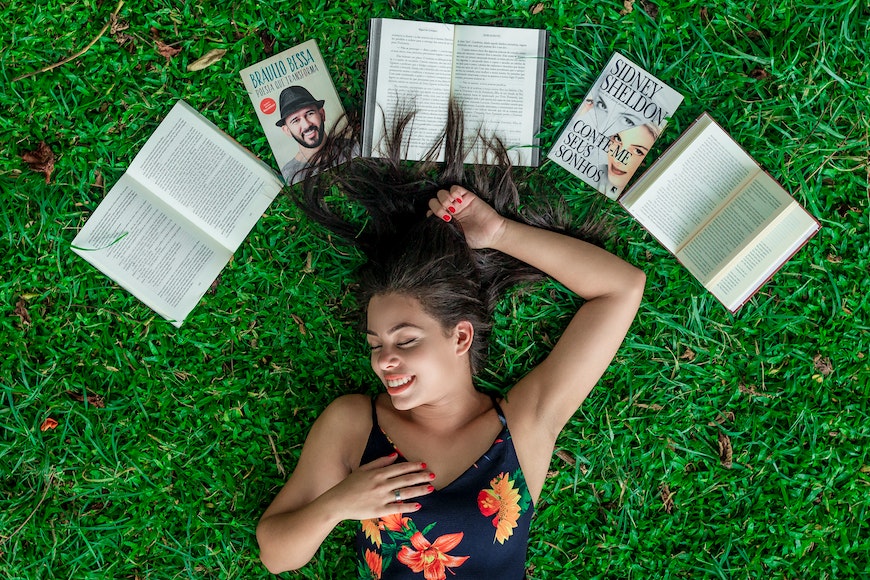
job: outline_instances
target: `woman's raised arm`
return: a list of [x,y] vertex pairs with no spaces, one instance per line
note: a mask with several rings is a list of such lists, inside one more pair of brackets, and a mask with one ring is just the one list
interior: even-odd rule
[[[612,361],[634,318],[642,297],[645,281],[643,272],[601,248],[574,238],[505,219],[474,194],[459,186],[453,186],[450,191],[442,190],[437,199],[430,202],[430,210],[441,219],[446,215],[460,223],[471,247],[497,249],[537,268],[560,282],[585,300],[546,359],[530,372],[511,389],[503,405],[515,435],[524,433],[518,452],[523,455],[535,455],[536,466],[523,465],[525,470],[535,472],[529,487],[540,489],[549,463],[549,454],[540,453],[548,445],[551,449],[559,433],[590,392]],[[521,447],[536,448],[537,453],[525,454]]]

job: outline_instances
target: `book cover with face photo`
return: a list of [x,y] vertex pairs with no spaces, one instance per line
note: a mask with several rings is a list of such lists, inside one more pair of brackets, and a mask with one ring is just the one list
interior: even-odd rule
[[557,139],[548,157],[611,199],[617,199],[642,163],[683,99],[682,95],[616,51]]
[[[296,183],[305,177],[304,170],[310,158],[322,148],[330,135],[340,127],[335,124],[343,121],[345,112],[325,63],[315,40],[309,40],[244,69],[240,73],[247,91],[285,181],[289,184]],[[358,154],[358,147],[349,143],[347,159]]]

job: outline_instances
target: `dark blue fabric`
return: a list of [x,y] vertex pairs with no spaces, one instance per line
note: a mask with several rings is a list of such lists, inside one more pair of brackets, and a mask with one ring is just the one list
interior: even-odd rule
[[[504,416],[497,402],[492,400],[503,427],[488,451],[457,479],[444,488],[414,500],[423,506],[418,512],[361,522],[357,531],[356,544],[359,578],[375,578],[377,569],[381,569],[383,580],[423,578],[427,569],[433,578],[477,579],[488,578],[519,580],[524,577],[530,522],[534,509]],[[397,451],[379,425],[373,399],[372,404],[373,426],[361,461],[362,465]],[[400,455],[397,462],[407,461]]]

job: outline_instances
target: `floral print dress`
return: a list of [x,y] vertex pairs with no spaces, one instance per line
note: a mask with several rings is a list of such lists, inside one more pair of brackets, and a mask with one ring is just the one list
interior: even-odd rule
[[[414,500],[423,506],[419,511],[407,515],[397,514],[361,522],[356,539],[359,578],[387,580],[398,579],[422,579],[429,580],[497,578],[501,580],[523,579],[530,523],[534,508],[502,410],[494,399],[494,406],[503,427],[488,451],[457,479],[444,488]],[[372,399],[373,426],[361,462],[363,464],[397,451],[379,425]],[[407,461],[400,455],[398,461]]]

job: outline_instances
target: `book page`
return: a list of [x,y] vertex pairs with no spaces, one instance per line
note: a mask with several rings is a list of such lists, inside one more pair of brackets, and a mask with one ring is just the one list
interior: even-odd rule
[[797,203],[793,202],[768,229],[761,234],[752,245],[745,249],[715,280],[705,287],[732,312],[738,308],[756,292],[818,229],[818,223]]
[[[406,159],[420,160],[441,136],[446,125],[451,85],[454,25],[387,19],[372,19],[364,125],[363,155],[383,156],[384,121],[389,128],[398,114],[413,110],[416,114],[406,133]],[[443,148],[437,160],[443,160]]]
[[511,150],[513,163],[520,165],[537,165],[540,156],[536,144],[535,136],[540,131],[543,78],[546,66],[546,34],[542,30],[476,26],[457,26],[456,31],[453,94],[463,109],[467,133],[482,128],[484,135],[497,134]]
[[195,306],[231,257],[231,252],[207,237],[201,235],[185,221],[179,221],[149,200],[149,196],[142,186],[125,173],[93,213],[72,243],[73,251],[89,262],[177,327]]
[[137,180],[208,235],[233,252],[238,247],[283,186],[276,174],[183,101],[179,101],[136,156],[128,171]]
[[680,146],[666,152],[661,161],[667,164],[667,168],[654,179],[639,181],[637,187],[627,194],[623,201],[624,206],[654,237],[675,255],[689,239],[728,202],[731,196],[742,188],[760,169],[753,159],[716,124],[712,122],[685,147]]
[[797,204],[770,176],[763,172],[750,182],[695,235],[675,255],[704,285],[711,285],[721,270],[727,267],[730,262],[745,251],[748,245],[789,206]]

